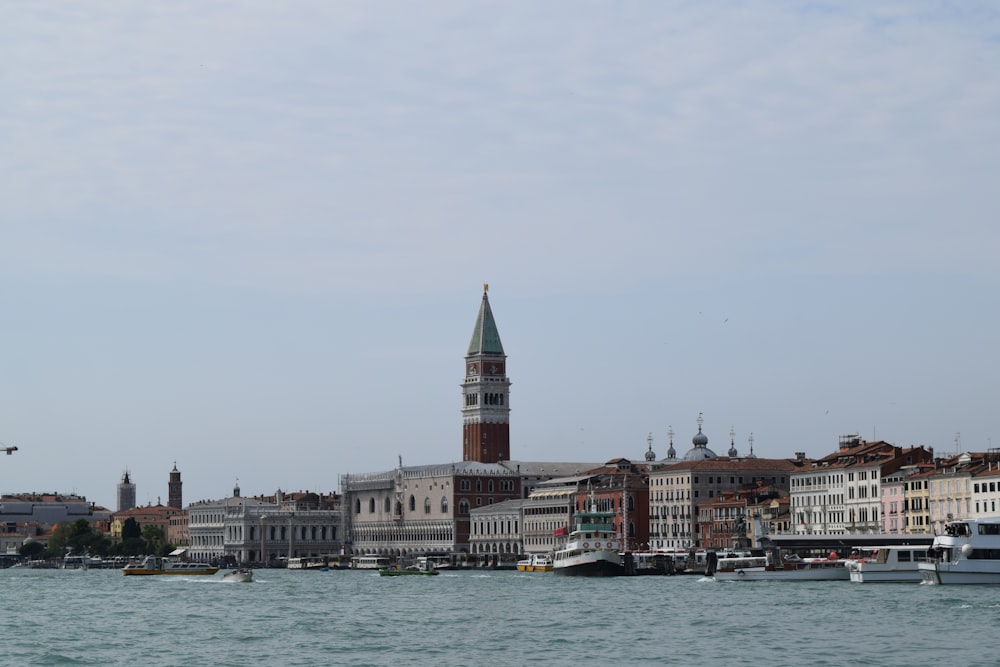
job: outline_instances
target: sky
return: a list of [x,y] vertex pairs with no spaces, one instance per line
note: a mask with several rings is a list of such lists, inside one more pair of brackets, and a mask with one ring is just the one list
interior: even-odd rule
[[747,2],[308,1],[24,3],[0,0],[0,442],[19,451],[0,458],[0,492],[73,492],[115,510],[115,486],[129,469],[141,504],[166,501],[168,472],[177,463],[187,502],[228,497],[237,481],[246,496],[283,490],[338,491],[340,475],[462,459],[460,382],[484,282],[508,359],[512,459],[531,461],[641,460],[648,447],[665,457],[671,428],[678,454],[688,450],[701,413],[710,448],[723,455],[731,444],[762,457],[825,456],[845,433],[949,453],[1000,448],[997,402],[1000,258],[1000,8],[994,2]]

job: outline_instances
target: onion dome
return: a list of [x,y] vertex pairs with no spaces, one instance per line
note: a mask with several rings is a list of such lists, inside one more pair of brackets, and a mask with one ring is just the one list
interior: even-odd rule
[[693,447],[684,455],[684,460],[691,461],[701,460],[713,458],[717,456],[712,450],[708,449],[708,438],[703,434],[702,429],[703,418],[700,412],[698,419],[698,432],[692,439]]
[[656,460],[656,456],[652,449],[652,444],[653,438],[652,433],[649,433],[647,440],[648,446],[648,450],[645,454],[645,460],[648,462],[652,462]]

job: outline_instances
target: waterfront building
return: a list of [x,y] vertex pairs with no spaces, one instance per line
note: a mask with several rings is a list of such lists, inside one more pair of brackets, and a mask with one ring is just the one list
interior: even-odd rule
[[911,466],[932,461],[934,452],[920,447],[900,448],[884,441],[867,442],[855,435],[841,436],[837,451],[812,463],[793,473],[791,481],[791,504],[796,532],[804,534],[878,534],[882,532],[881,509],[882,499],[880,484],[883,476],[896,473],[905,466]]
[[92,523],[108,523],[111,512],[107,509],[87,501],[85,497],[72,494],[54,494],[26,493],[0,496],[0,524],[8,523],[37,523],[47,531],[59,523],[75,521],[82,518]]
[[973,512],[970,518],[975,519],[1000,516],[1000,450],[991,450],[987,453],[986,460],[981,463],[980,468],[973,476],[973,492],[972,496]]
[[927,470],[932,469],[933,465],[921,466],[919,470],[904,481],[904,500],[907,519],[905,529],[906,534],[926,534],[930,532],[929,504],[929,488]]
[[565,542],[575,509],[578,481],[574,478],[571,483],[558,483],[558,479],[545,486],[539,486],[533,490],[522,506],[523,553],[528,554],[551,554]]
[[[681,458],[669,457],[651,464],[649,474],[649,542],[652,549],[679,548],[685,549],[698,546],[698,521],[697,506],[700,501],[713,499],[725,491],[749,491],[761,484],[788,493],[791,474],[809,463],[804,454],[798,453],[795,459],[767,459],[749,455],[745,457],[717,457],[708,447],[708,439],[702,429],[703,420],[699,414],[698,432],[692,439],[693,447]],[[735,451],[732,440],[736,436],[731,432],[731,449]]]
[[396,470],[373,473],[341,475],[341,492],[344,498],[344,525],[352,552],[356,554],[397,555],[446,555],[470,553],[471,510],[520,498],[520,481],[517,473],[499,464],[470,461],[420,466],[403,466],[401,457]]
[[622,551],[648,550],[649,546],[649,471],[646,465],[633,463],[626,458],[616,458],[599,467],[586,471],[578,482],[574,502],[574,512],[589,511],[592,497],[599,512],[608,512],[614,515],[612,521],[616,535],[620,536]]
[[44,541],[45,532],[38,522],[0,522],[0,567],[6,567],[20,559],[20,548],[25,544],[32,541]]
[[522,511],[526,500],[517,498],[470,510],[470,521],[469,552],[487,564],[514,564],[523,551],[522,536]]
[[881,533],[889,534],[905,534],[908,522],[907,509],[905,498],[906,478],[914,473],[916,469],[912,467],[902,469],[896,473],[888,475],[882,477],[880,486],[881,500],[881,510],[883,521]]
[[117,486],[117,506],[116,511],[121,512],[136,507],[136,486],[130,479],[129,471],[125,470],[123,474],[122,480]]
[[761,548],[763,539],[770,536],[787,534],[792,532],[792,526],[790,506],[790,498],[787,493],[779,490],[774,490],[775,496],[769,498],[765,497],[756,503],[751,503],[747,508],[746,534],[745,539],[747,545],[751,548]]
[[129,518],[133,519],[140,528],[151,525],[161,528],[165,539],[170,543],[169,532],[170,518],[179,514],[183,514],[184,510],[160,504],[137,507],[130,509],[112,514],[110,518],[110,535],[113,540],[122,540],[122,529],[125,523]]
[[992,450],[988,452],[967,452],[934,461],[936,466],[920,475],[927,487],[927,521],[928,531],[938,535],[943,531],[945,523],[952,520],[993,517],[1000,516],[1000,487],[997,483],[1000,465],[1000,451]]
[[334,494],[324,495],[308,492],[284,493],[279,490],[272,496],[242,497],[237,484],[231,497],[215,501],[202,501],[188,506],[190,543],[189,555],[195,561],[227,561],[276,565],[289,558],[318,557],[341,554],[343,550],[340,498]]
[[788,530],[788,493],[759,481],[756,487],[737,490],[724,490],[714,498],[701,501],[698,505],[698,545],[704,548],[721,550],[759,548],[761,538]]
[[170,545],[181,545],[185,546],[190,545],[189,520],[189,515],[186,509],[168,516],[167,540]]

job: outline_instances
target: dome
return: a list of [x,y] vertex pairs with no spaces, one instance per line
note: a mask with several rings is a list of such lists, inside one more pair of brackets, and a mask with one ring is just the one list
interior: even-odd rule
[[692,438],[693,448],[685,454],[684,460],[689,461],[696,461],[714,458],[718,455],[707,447],[708,437],[702,433],[702,417],[699,413],[698,424],[698,433]]
[[684,455],[684,460],[689,461],[695,461],[716,458],[717,455],[711,450],[704,446],[695,446]]

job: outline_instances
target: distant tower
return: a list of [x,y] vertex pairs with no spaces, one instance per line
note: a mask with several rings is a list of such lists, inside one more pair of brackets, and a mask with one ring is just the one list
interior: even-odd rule
[[488,299],[488,285],[484,285],[484,293],[465,361],[466,376],[462,385],[463,401],[462,411],[463,423],[463,460],[493,463],[510,459],[509,409],[509,388],[511,384],[506,375],[506,359]]
[[735,432],[734,427],[731,427],[730,435],[731,437],[731,443],[730,447],[728,451],[728,456],[731,458],[738,458],[738,453],[737,449],[734,443],[735,436]]
[[168,492],[168,506],[179,509],[183,509],[182,498],[182,487],[181,474],[178,470],[175,461],[174,466],[169,475]]
[[122,480],[117,486],[117,511],[120,512],[131,509],[136,507],[136,488],[135,484],[131,482],[128,470],[126,469],[123,475]]
[[673,438],[675,434],[673,430],[672,431],[672,426],[668,425],[668,431],[669,445],[667,453],[667,459],[676,459],[676,451],[673,444]]

